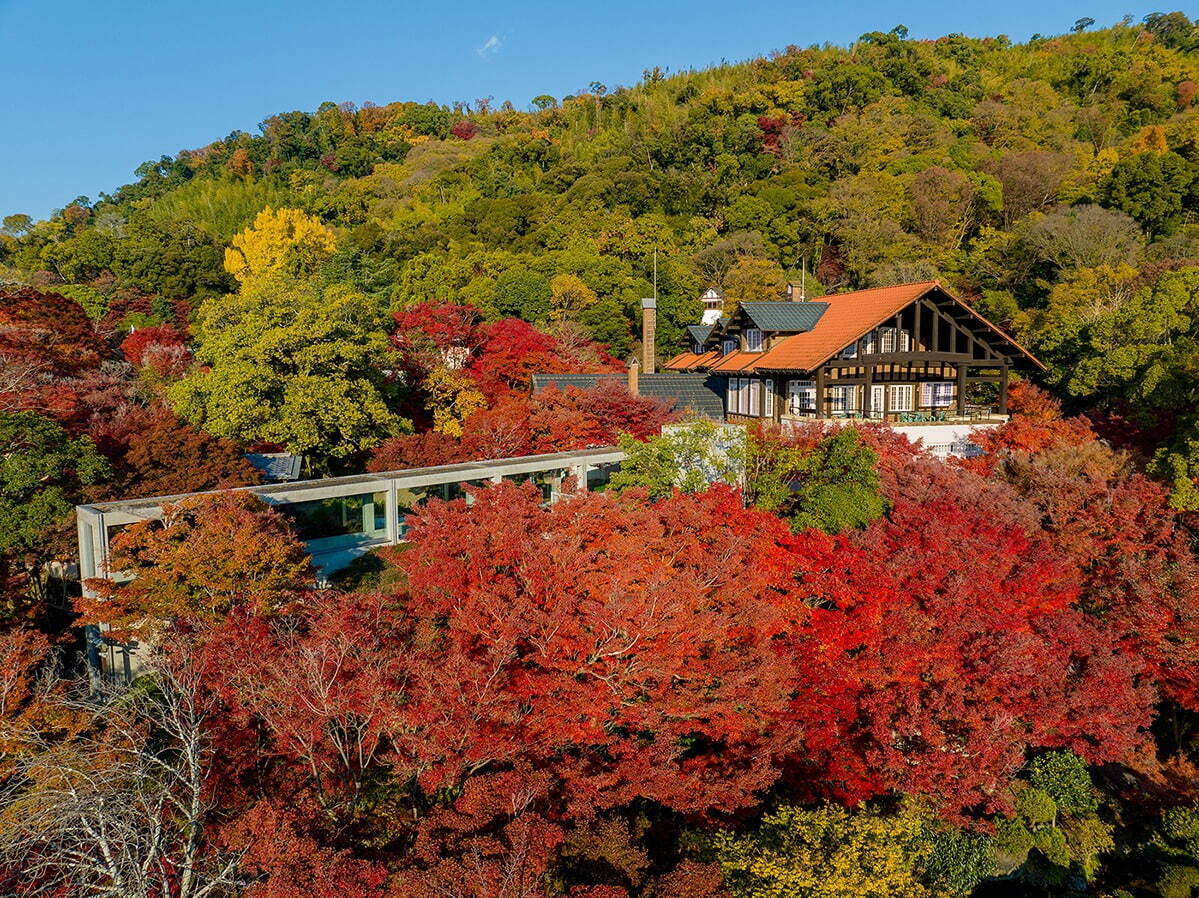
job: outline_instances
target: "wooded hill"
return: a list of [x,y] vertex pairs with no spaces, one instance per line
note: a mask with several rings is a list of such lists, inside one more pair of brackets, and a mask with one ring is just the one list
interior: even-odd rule
[[[744,63],[673,74],[654,68],[633,88],[592,85],[571,97],[536,96],[527,111],[486,99],[446,107],[421,103],[323,104],[314,112],[285,112],[265,119],[258,134],[241,133],[137,167],[138,179],[93,202],[81,196],[44,222],[10,214],[0,238],[0,278],[62,291],[111,324],[162,322],[197,304],[237,287],[223,265],[224,247],[266,206],[304,209],[334,228],[337,250],[319,274],[327,284],[350,284],[388,312],[426,301],[470,302],[492,318],[574,319],[619,357],[633,348],[635,303],[650,291],[655,250],[660,297],[659,344],[667,353],[700,310],[695,298],[708,284],[721,287],[732,301],[773,296],[807,259],[813,293],[938,277],[1019,336],[1051,366],[1045,381],[1075,410],[1095,411],[1110,433],[1154,457],[1154,471],[1171,481],[1179,506],[1199,507],[1199,424],[1195,419],[1199,286],[1199,27],[1181,12],[1014,45],[1005,37],[909,40],[903,27],[865,34],[852,47],[792,47]],[[564,273],[582,280],[566,289],[549,283]]]

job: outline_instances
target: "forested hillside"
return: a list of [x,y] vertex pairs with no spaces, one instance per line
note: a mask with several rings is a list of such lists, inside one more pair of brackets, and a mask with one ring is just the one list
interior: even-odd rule
[[1047,383],[1075,409],[1102,410],[1111,430],[1156,458],[1155,469],[1174,483],[1179,504],[1199,506],[1190,478],[1199,470],[1199,426],[1194,419],[1199,238],[1199,31],[1185,15],[1171,12],[1136,23],[1013,44],[1007,38],[908,40],[902,27],[863,35],[851,48],[794,46],[745,63],[676,74],[649,69],[638,86],[611,88],[596,82],[577,96],[533,98],[529,112],[488,98],[450,108],[418,103],[323,104],[314,112],[286,112],[266,118],[259,134],[241,133],[137,167],[138,180],[92,202],[81,196],[45,222],[9,214],[0,247],[5,278],[60,290],[115,324],[163,322],[185,298],[191,310],[237,286],[223,264],[226,245],[265,207],[303,209],[336,234],[319,269],[322,281],[363,293],[382,314],[427,300],[471,303],[491,318],[513,315],[538,323],[571,318],[619,358],[632,348],[635,301],[650,292],[655,250],[661,303],[660,344],[667,353],[698,311],[694,296],[713,283],[734,299],[773,294],[802,262],[826,292],[937,276],[972,300],[985,315],[1012,329],[1051,365]]
[[[750,62],[679,74],[650,70],[639,85],[510,103],[323,105],[137,168],[138,180],[94,202],[81,196],[44,222],[10,213],[0,235],[0,894],[34,898],[1002,898],[1195,898],[1199,893],[1199,67],[1199,23],[1177,12],[1059,37],[908,40],[903,28],[865,35],[851,47],[793,47]],[[531,389],[534,372],[621,372],[638,339],[635,311],[657,282],[663,355],[700,314],[700,290],[720,286],[729,303],[774,297],[805,269],[810,294],[937,277],[1047,361],[1040,383],[1013,382],[1009,421],[973,435],[977,456],[941,460],[884,424],[755,426],[714,454],[715,425],[626,390],[620,374],[591,389]],[[466,496],[272,505],[228,488],[260,481],[245,453],[290,449],[318,476],[617,444],[626,458],[607,483],[550,502],[536,481],[465,486]],[[70,578],[78,503],[198,492],[128,525],[109,525],[105,567],[83,585]],[[318,578],[303,521],[325,515],[334,534],[365,534],[382,504],[403,516],[404,540]],[[131,684],[93,658],[132,645],[145,669]]]

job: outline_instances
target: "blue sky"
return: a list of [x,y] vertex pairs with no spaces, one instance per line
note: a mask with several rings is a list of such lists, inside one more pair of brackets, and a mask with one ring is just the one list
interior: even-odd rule
[[905,24],[914,38],[960,31],[973,35],[1004,33],[1019,41],[1036,32],[1061,33],[1083,15],[1105,24],[1175,5],[1138,9],[1124,3],[1011,0],[1005,3],[941,2],[762,2],[758,0],[594,3],[383,2],[379,0],[208,0],[186,4],[139,0],[0,0],[0,42],[4,79],[0,99],[0,215],[22,211],[40,218],[81,194],[92,197],[132,180],[133,169],[145,160],[203,145],[236,130],[254,131],[267,115],[292,109],[313,110],[323,101],[467,100],[488,96],[524,107],[539,93],[563,96],[597,80],[611,86],[636,83],[645,68],[659,65],[672,71],[761,55],[789,44],[847,43],[862,33]]

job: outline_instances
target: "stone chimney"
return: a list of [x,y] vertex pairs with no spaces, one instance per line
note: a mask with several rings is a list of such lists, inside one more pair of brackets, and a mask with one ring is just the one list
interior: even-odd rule
[[627,373],[628,381],[628,391],[633,396],[639,396],[639,381],[640,365],[635,359],[629,362]]
[[658,331],[658,300],[641,300],[641,369],[647,374],[652,374],[657,367],[657,347],[654,342]]
[[647,373],[654,373],[656,369],[656,298],[641,299],[642,313],[642,369]]

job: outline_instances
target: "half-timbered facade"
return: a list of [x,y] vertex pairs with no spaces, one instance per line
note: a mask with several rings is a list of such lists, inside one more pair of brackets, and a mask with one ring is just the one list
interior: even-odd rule
[[669,371],[702,371],[724,378],[728,419],[867,418],[893,422],[931,422],[968,419],[977,420],[1006,415],[1009,376],[1012,370],[1042,368],[1042,364],[1008,335],[976,313],[937,282],[921,282],[804,300],[743,303],[731,317],[687,329],[688,347],[663,366]]

